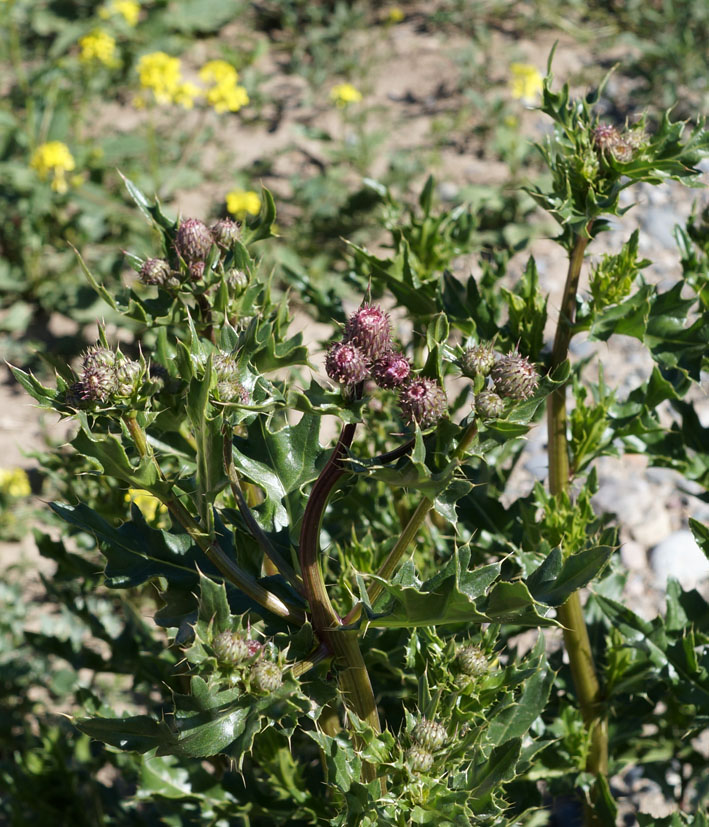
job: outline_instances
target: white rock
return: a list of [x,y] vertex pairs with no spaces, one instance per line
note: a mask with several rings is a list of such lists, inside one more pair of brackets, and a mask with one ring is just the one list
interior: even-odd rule
[[646,569],[647,565],[647,558],[646,549],[639,542],[629,541],[622,544],[620,551],[622,562],[629,570],[638,571]]
[[651,565],[659,585],[665,587],[669,577],[675,577],[685,589],[695,588],[702,580],[709,578],[709,560],[699,547],[690,531],[682,530],[673,533],[652,549],[650,557]]

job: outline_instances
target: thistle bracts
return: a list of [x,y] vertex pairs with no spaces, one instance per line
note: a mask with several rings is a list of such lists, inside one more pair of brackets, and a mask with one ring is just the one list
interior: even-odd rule
[[249,652],[247,642],[241,635],[230,631],[224,631],[215,637],[212,643],[212,647],[218,662],[222,666],[228,668],[233,668],[241,662],[249,657]]
[[272,661],[263,660],[254,665],[251,674],[251,683],[254,690],[266,694],[276,691],[282,684],[282,672],[280,667]]
[[434,762],[434,758],[432,754],[419,744],[413,744],[406,752],[406,760],[411,770],[415,772],[426,772],[430,770]]
[[391,330],[388,314],[377,306],[365,304],[349,317],[346,324],[344,341],[357,346],[369,362],[373,362],[386,354],[392,349]]
[[211,228],[211,232],[214,240],[219,246],[225,249],[231,249],[236,241],[240,238],[240,225],[236,222],[228,218],[222,218],[215,223]]
[[414,742],[426,750],[431,751],[435,751],[442,748],[448,742],[448,733],[443,725],[435,721],[426,718],[422,718],[413,729],[411,737]]
[[490,390],[481,392],[475,396],[474,408],[477,414],[484,419],[496,419],[502,416],[504,412],[505,406],[503,399],[496,393]]
[[495,359],[494,351],[491,344],[480,344],[465,349],[460,359],[460,366],[464,375],[474,379],[477,376],[487,376],[494,365]]
[[354,343],[346,342],[340,342],[331,347],[326,357],[326,371],[330,378],[345,385],[352,385],[365,380],[369,374],[367,361],[363,353]]
[[484,674],[488,671],[489,667],[488,661],[484,653],[475,645],[470,644],[460,648],[457,654],[456,661],[462,673],[470,677],[478,677]]
[[494,383],[496,393],[501,397],[507,398],[517,401],[521,401],[529,398],[534,394],[539,382],[539,376],[534,366],[524,357],[517,352],[513,352],[499,358],[491,370],[491,376]]
[[411,424],[415,422],[422,428],[427,428],[437,423],[445,414],[447,410],[447,399],[443,389],[436,381],[422,377],[413,381],[402,389],[399,396],[399,403],[404,418]]
[[392,351],[379,359],[372,365],[372,377],[378,386],[385,389],[391,389],[400,387],[406,383],[410,376],[411,372],[411,366],[407,358],[398,353]]
[[188,263],[205,259],[214,241],[211,231],[200,219],[189,218],[182,221],[179,226],[175,242],[176,249],[180,256]]
[[145,261],[141,267],[139,273],[139,279],[143,284],[161,286],[166,285],[171,277],[171,270],[168,262],[162,259],[154,258],[150,258]]

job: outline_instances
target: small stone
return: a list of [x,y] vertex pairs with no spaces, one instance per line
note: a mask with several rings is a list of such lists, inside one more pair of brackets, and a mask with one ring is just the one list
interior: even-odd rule
[[626,568],[632,571],[640,571],[646,569],[648,564],[646,548],[638,542],[633,541],[629,541],[622,544],[620,551],[621,559]]
[[687,530],[681,530],[672,533],[653,548],[650,554],[651,565],[659,585],[665,587],[670,576],[677,579],[685,590],[696,587],[702,580],[709,578],[709,560],[697,543],[692,533]]

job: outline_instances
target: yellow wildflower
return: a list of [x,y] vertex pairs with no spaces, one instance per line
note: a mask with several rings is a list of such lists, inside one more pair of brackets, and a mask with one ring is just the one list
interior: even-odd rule
[[0,492],[11,498],[20,498],[29,496],[31,493],[31,489],[28,476],[24,470],[20,468],[12,468],[10,469],[0,469]]
[[208,103],[214,108],[217,113],[222,113],[227,111],[236,112],[243,106],[249,104],[249,98],[245,88],[239,85],[218,84],[210,89],[206,95]]
[[199,72],[199,78],[206,83],[221,84],[235,84],[238,79],[238,74],[235,68],[230,64],[223,60],[214,60],[206,62]]
[[203,94],[202,90],[196,85],[190,82],[184,82],[179,84],[172,94],[172,101],[186,109],[192,109],[194,105],[194,99]]
[[532,64],[512,63],[510,67],[511,76],[509,84],[511,93],[514,98],[522,100],[526,105],[534,105],[537,101],[543,90],[543,78],[539,71]]
[[259,195],[254,191],[247,191],[236,189],[229,192],[226,196],[226,202],[227,210],[238,218],[243,218],[248,214],[255,215],[259,213],[261,205],[261,200]]
[[222,60],[213,60],[205,64],[200,71],[199,75],[201,80],[212,85],[206,94],[207,101],[219,114],[228,111],[236,112],[243,106],[249,103],[249,98],[245,89],[237,84],[238,73],[232,65]]
[[396,6],[392,6],[388,11],[387,17],[387,21],[390,23],[395,24],[403,21],[405,16],[403,11],[400,7]]
[[338,107],[343,108],[352,103],[358,102],[362,100],[362,95],[360,91],[350,83],[344,83],[333,86],[330,92],[331,99],[335,102]]
[[138,71],[141,86],[145,89],[151,90],[157,102],[163,104],[168,104],[172,102],[175,94],[182,83],[181,66],[179,58],[172,57],[160,51],[143,55],[138,62]]
[[106,32],[100,29],[97,29],[79,39],[80,55],[80,61],[84,63],[90,63],[97,61],[109,67],[114,67],[118,65],[118,60],[116,54],[116,42],[114,38]]
[[118,15],[122,16],[128,25],[133,26],[137,24],[140,13],[140,4],[131,0],[113,0],[107,6],[99,10],[99,14],[102,19],[107,19],[114,15]]
[[46,180],[51,173],[52,179],[51,186],[54,191],[64,194],[68,188],[65,173],[75,169],[75,161],[66,144],[59,141],[50,141],[37,147],[30,160],[30,167],[36,170],[41,180]]
[[155,496],[144,490],[130,488],[125,496],[125,501],[136,505],[140,510],[147,522],[153,522],[161,515],[167,512],[167,507]]

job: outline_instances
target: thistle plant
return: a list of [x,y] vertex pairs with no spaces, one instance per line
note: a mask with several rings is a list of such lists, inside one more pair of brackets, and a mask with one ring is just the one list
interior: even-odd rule
[[[393,232],[392,257],[384,260],[354,246],[350,284],[362,287],[360,307],[347,316],[329,293],[308,292],[334,321],[328,342],[305,345],[301,334],[289,335],[288,295],[259,262],[260,251],[271,237],[276,205],[264,190],[259,216],[245,226],[169,217],[127,180],[128,191],[161,238],[150,259],[127,255],[138,276],[132,288],[113,295],[84,268],[91,287],[112,309],[145,330],[129,356],[102,336],[76,367],[63,366],[51,388],[21,370],[14,374],[40,404],[76,421],[73,448],[94,475],[156,498],[170,517],[161,529],[151,525],[134,501],[129,519],[112,524],[85,498],[51,505],[56,516],[95,541],[105,559],[104,583],[111,589],[135,589],[156,620],[151,638],[164,666],[145,698],[122,698],[123,717],[92,695],[73,724],[90,737],[132,754],[147,777],[190,779],[184,794],[155,781],[154,800],[236,823],[404,825],[421,823],[503,825],[538,823],[539,779],[550,777],[549,795],[579,795],[588,825],[616,823],[608,779],[629,757],[652,773],[655,740],[638,749],[658,698],[669,708],[661,742],[707,729],[707,605],[699,595],[670,586],[667,618],[644,622],[619,601],[618,530],[608,516],[594,513],[595,459],[613,451],[644,451],[655,464],[673,463],[700,485],[709,482],[707,439],[685,397],[707,363],[706,247],[692,251],[699,229],[684,237],[684,282],[664,293],[643,281],[636,240],[594,269],[587,296],[581,286],[585,250],[619,212],[618,194],[635,181],[691,180],[709,140],[699,127],[682,142],[684,127],[665,117],[655,133],[645,128],[624,159],[601,141],[593,94],[578,102],[546,76],[541,107],[555,127],[542,151],[551,172],[550,189],[531,192],[561,225],[558,241],[568,255],[568,274],[553,346],[545,348],[547,309],[533,258],[516,284],[502,288],[508,255],[485,255],[479,276],[460,280],[448,268],[475,225],[461,210],[436,216],[430,179],[410,216]],[[604,342],[615,332],[640,338],[656,363],[651,376],[622,402],[596,384],[585,402],[586,373],[569,359],[569,342],[581,330]],[[546,407],[548,423],[549,483],[502,505],[510,476]],[[700,800],[702,764],[694,747],[685,747],[689,788]],[[393,296],[414,333],[399,342],[387,310]],[[562,630],[567,658],[546,652],[544,629]],[[578,590],[595,583],[589,600],[596,628],[590,636]],[[683,421],[665,428],[656,407],[669,400]],[[323,420],[337,418],[337,435],[321,444]],[[525,628],[538,631],[525,650],[512,639]],[[709,531],[695,520],[691,527],[706,550]],[[578,403],[569,415],[566,396],[571,383]],[[696,298],[679,296],[686,283]]]

